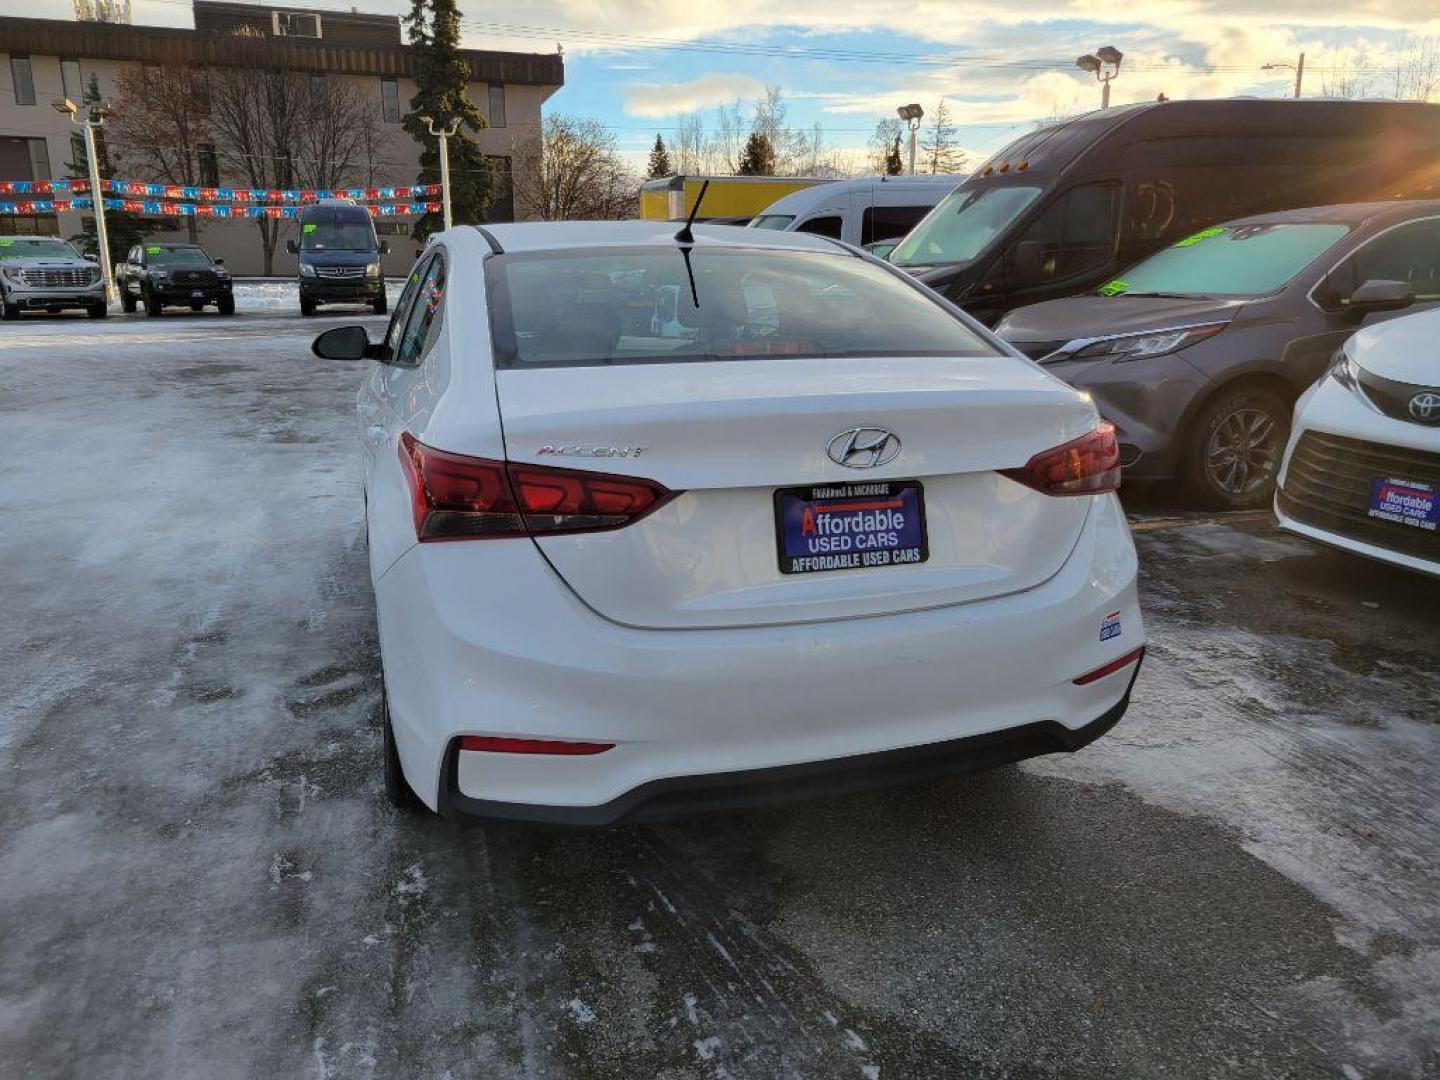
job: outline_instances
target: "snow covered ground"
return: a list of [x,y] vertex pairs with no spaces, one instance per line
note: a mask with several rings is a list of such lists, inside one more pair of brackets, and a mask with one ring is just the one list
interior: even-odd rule
[[301,320],[289,282],[242,283],[238,313],[26,319],[0,331],[0,908],[0,1076],[49,1077],[814,1077],[1390,1077],[1436,1075],[1440,1043],[1440,585],[1279,536],[1262,514],[1212,520],[1157,502],[1135,505],[1151,651],[1126,720],[1091,749],[985,775],[768,811],[594,834],[458,827],[392,812],[379,791],[378,660],[354,458],[353,396],[364,366],[315,359],[308,340],[337,319],[385,326],[362,309]]

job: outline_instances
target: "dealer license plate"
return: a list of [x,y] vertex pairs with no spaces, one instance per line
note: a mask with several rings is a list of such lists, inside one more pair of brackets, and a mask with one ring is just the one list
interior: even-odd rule
[[829,484],[776,490],[775,504],[779,566],[782,573],[795,574],[924,563],[928,558],[922,485],[914,480]]
[[1400,525],[1435,531],[1440,527],[1440,494],[1431,484],[1393,478],[1375,478],[1372,487],[1368,516]]

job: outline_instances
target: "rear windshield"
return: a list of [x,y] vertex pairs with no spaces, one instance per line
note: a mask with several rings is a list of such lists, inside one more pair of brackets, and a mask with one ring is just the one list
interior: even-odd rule
[[330,220],[306,221],[302,226],[302,249],[309,251],[344,250],[357,250],[366,251],[375,249],[377,245],[372,223],[367,220],[341,221]]
[[53,258],[74,259],[79,257],[73,248],[65,242],[57,239],[35,238],[10,238],[0,237],[0,259]]
[[1231,296],[1260,296],[1279,290],[1348,232],[1349,226],[1335,223],[1304,222],[1210,227],[1197,232],[1160,251],[1099,288],[1102,295]]
[[896,273],[846,254],[702,247],[689,250],[689,274],[683,249],[677,246],[584,253],[537,252],[499,256],[486,262],[496,361],[500,367],[753,359],[772,357],[812,358],[929,355],[966,356],[993,355],[998,351],[921,289]]
[[209,266],[212,260],[204,250],[199,248],[150,248],[147,255],[148,261],[154,264],[190,266]]

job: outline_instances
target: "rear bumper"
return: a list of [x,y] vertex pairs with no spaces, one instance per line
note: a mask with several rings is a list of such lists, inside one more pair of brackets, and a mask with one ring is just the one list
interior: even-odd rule
[[[1133,545],[1116,497],[1095,498],[1073,552],[1053,578],[1024,592],[937,609],[791,625],[707,630],[641,630],[608,622],[584,605],[525,541],[413,545],[389,566],[372,566],[390,713],[405,776],[429,807],[529,820],[612,821],[679,785],[713,791],[734,784],[770,786],[766,771],[786,767],[850,773],[849,764],[887,753],[950,757],[949,744],[1007,732],[998,761],[1027,756],[1051,737],[1063,740],[1106,716],[1125,698],[1133,671],[1127,668],[1083,686],[1073,680],[1144,644]],[[461,752],[451,749],[460,735],[495,735],[614,743],[609,752],[581,757]],[[1123,632],[1101,639],[1102,624],[1113,614]],[[959,755],[990,763],[978,744],[967,744]]]
[[1091,722],[1075,730],[1050,720],[943,742],[836,759],[735,772],[672,777],[648,782],[603,805],[574,807],[513,803],[466,796],[459,790],[459,742],[453,743],[443,762],[437,810],[451,820],[478,819],[576,827],[600,827],[664,820],[700,813],[741,810],[972,773],[1046,754],[1077,751],[1107,733],[1124,716],[1144,656],[1127,670],[1130,680],[1121,699]]

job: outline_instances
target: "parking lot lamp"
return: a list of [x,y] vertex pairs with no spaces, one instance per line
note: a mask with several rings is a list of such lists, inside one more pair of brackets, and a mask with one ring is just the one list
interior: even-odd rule
[[431,135],[438,137],[440,162],[444,229],[449,230],[452,226],[452,210],[448,155],[448,139],[457,133],[459,125],[459,118],[453,119],[446,128],[437,128],[431,117],[425,116],[419,118],[426,124]]
[[1297,64],[1292,64],[1285,62],[1274,62],[1263,64],[1263,71],[1287,69],[1294,70],[1296,74],[1294,83],[1293,98],[1300,99],[1305,63],[1305,54],[1303,50],[1299,55]]
[[914,176],[916,169],[917,135],[924,112],[923,108],[918,104],[912,103],[897,108],[897,115],[908,124],[909,132],[909,173]]
[[1076,59],[1076,66],[1085,71],[1093,73],[1102,86],[1102,110],[1110,106],[1110,83],[1118,75],[1124,54],[1112,46],[1107,45],[1097,50],[1095,54],[1086,54]]
[[83,129],[84,134],[92,204],[94,212],[99,257],[107,303],[113,303],[117,297],[112,271],[104,209],[104,197],[99,174],[94,131],[103,125],[108,109],[98,104],[90,104],[83,114],[81,108],[68,97],[52,101],[52,107],[69,117],[72,122]]

